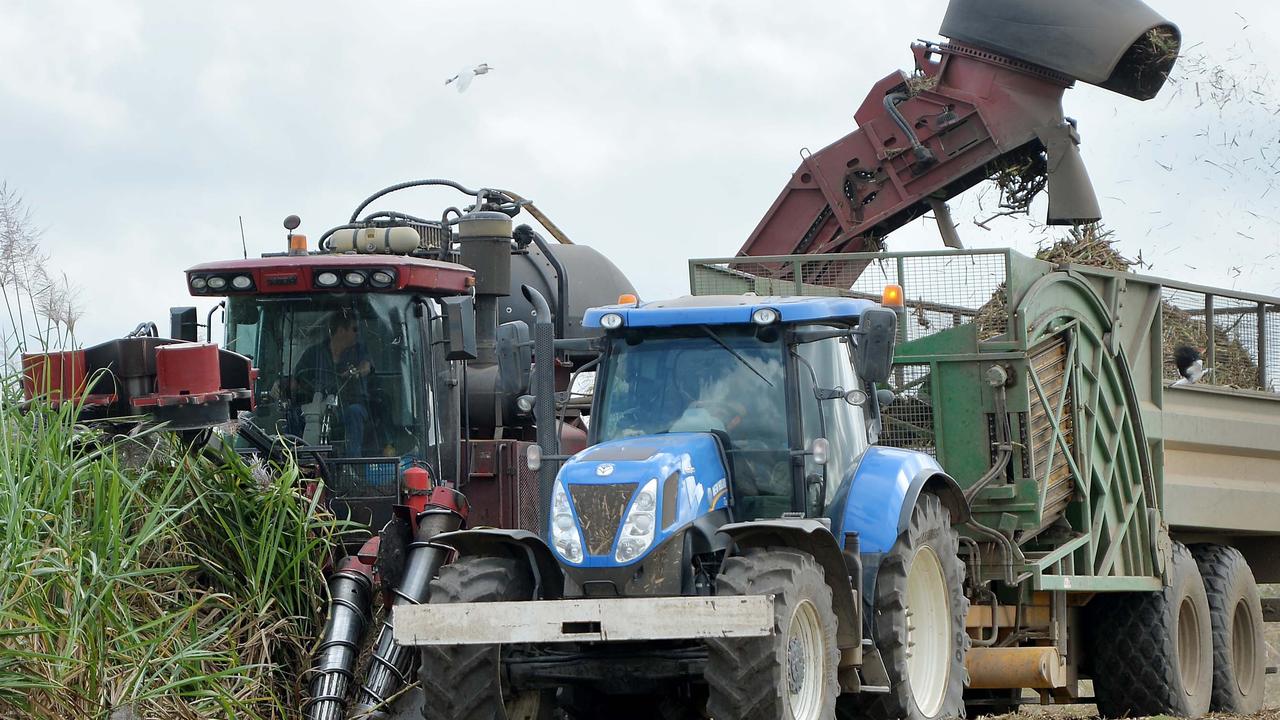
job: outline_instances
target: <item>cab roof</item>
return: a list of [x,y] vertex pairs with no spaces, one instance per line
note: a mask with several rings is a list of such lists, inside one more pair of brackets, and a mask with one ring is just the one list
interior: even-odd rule
[[782,323],[856,320],[868,309],[880,307],[878,303],[869,300],[840,297],[798,297],[734,295],[685,296],[685,297],[644,303],[598,307],[587,311],[582,322],[585,327],[601,328],[600,318],[607,314],[617,314],[623,316],[623,327],[670,327],[686,325],[750,324],[752,315],[757,309],[770,308],[778,312]]

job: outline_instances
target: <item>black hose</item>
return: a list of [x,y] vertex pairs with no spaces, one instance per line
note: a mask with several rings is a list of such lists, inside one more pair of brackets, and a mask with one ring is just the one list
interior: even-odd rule
[[423,224],[433,224],[436,222],[397,211],[377,211],[365,215],[359,222],[366,223],[381,219],[385,219],[402,221]]
[[453,188],[466,195],[474,197],[483,192],[488,192],[500,194],[507,200],[506,196],[498,191],[484,189],[478,190],[470,189],[454,181],[446,179],[434,178],[403,182],[385,188],[370,196],[359,205],[351,215],[349,222],[354,223],[366,207],[381,197],[400,190],[416,187],[429,186],[444,186]]
[[910,143],[914,154],[918,162],[931,165],[935,162],[935,156],[919,140],[917,135],[912,127],[897,108],[897,104],[911,98],[908,94],[897,92],[886,95],[884,101],[884,106],[893,121],[904,134]]
[[334,234],[339,231],[349,229],[355,230],[366,229],[368,224],[353,221],[352,222],[334,227],[322,234],[317,242],[317,248],[322,251],[326,251],[330,249],[326,244],[327,240]]

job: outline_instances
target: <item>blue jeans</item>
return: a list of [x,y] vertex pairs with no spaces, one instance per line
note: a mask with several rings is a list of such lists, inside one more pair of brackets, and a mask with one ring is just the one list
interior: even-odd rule
[[369,411],[363,403],[343,405],[340,410],[343,427],[346,455],[350,457],[362,457],[366,456],[364,441],[366,423],[370,417]]

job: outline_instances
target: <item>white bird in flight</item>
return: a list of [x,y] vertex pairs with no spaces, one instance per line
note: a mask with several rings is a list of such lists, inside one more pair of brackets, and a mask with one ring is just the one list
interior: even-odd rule
[[486,74],[494,69],[486,63],[482,63],[476,66],[467,68],[445,81],[445,85],[456,83],[455,86],[459,93],[466,91],[473,79],[477,76]]

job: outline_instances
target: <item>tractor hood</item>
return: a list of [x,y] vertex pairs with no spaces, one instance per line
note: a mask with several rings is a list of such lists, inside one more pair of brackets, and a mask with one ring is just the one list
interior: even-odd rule
[[565,564],[584,568],[611,568],[639,564],[655,549],[668,544],[698,517],[727,505],[727,475],[721,449],[715,436],[708,433],[673,433],[604,442],[572,456],[558,471],[556,494],[561,500],[553,503],[551,523],[568,532],[564,516],[566,509],[582,539],[583,551],[577,562],[566,555],[558,544],[555,550]]

